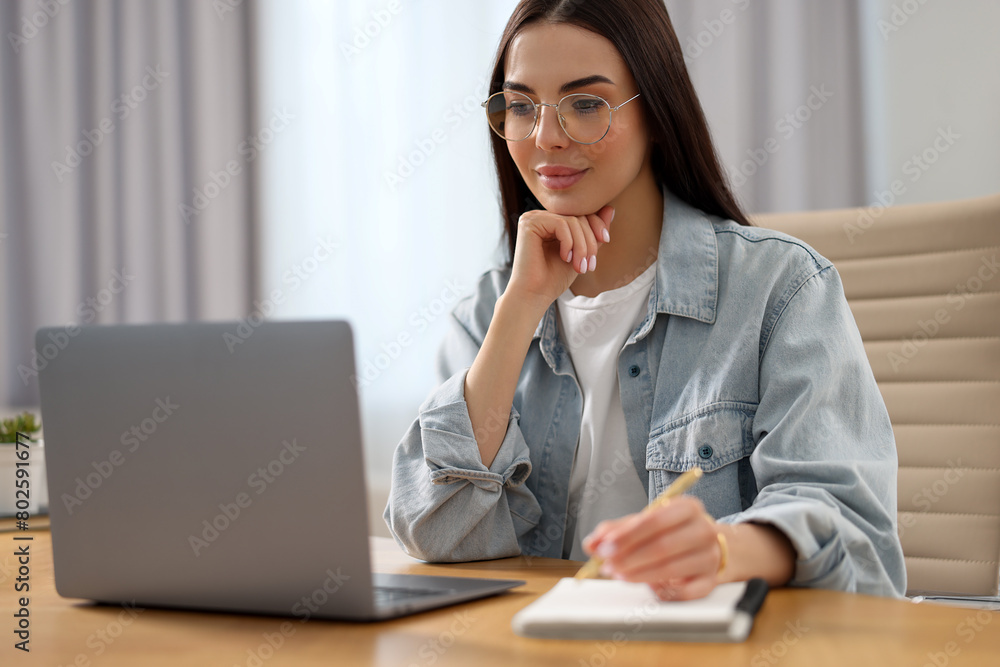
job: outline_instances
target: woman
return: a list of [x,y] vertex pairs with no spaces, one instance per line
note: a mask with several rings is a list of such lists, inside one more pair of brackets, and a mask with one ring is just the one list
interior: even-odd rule
[[[440,385],[429,397],[395,453],[391,496],[384,516],[397,541],[414,557],[435,561],[478,560],[522,554],[580,559],[594,553],[605,557],[604,576],[649,583],[662,599],[702,598],[721,582],[763,577],[771,584],[823,587],[885,595],[902,595],[906,577],[895,525],[896,453],[890,424],[834,267],[805,244],[782,234],[752,227],[727,187],[663,0],[522,0],[501,38],[486,107],[499,179],[511,263],[483,275],[474,294],[457,305],[439,360]],[[707,473],[689,494],[652,513],[637,512],[692,465]]]

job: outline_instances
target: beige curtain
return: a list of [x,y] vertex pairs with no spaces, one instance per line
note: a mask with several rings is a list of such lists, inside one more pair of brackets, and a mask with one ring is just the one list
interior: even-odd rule
[[249,312],[257,282],[254,144],[262,140],[253,115],[252,3],[223,1],[6,0],[0,4],[0,91],[0,269],[3,277],[0,292],[0,406],[37,406],[37,367],[46,362],[33,354],[35,328],[44,325],[66,327],[56,345],[71,344],[75,325],[234,318]]

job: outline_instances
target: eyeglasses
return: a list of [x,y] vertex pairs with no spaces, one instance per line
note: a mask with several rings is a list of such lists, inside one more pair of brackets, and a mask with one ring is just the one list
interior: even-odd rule
[[535,103],[525,94],[512,91],[501,91],[490,96],[482,105],[485,109],[490,127],[500,137],[508,141],[521,141],[529,137],[537,124],[541,107],[552,107],[556,109],[560,125],[570,139],[578,143],[587,145],[597,143],[605,137],[610,129],[613,112],[637,98],[639,93],[614,108],[600,96],[585,94],[571,94],[564,97],[556,104]]

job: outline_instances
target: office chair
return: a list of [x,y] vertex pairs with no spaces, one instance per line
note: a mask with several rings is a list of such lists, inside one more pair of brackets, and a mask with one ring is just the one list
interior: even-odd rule
[[899,458],[898,495],[899,530],[908,576],[908,594],[997,595],[1000,590],[1000,263],[1000,194],[987,197],[953,202],[754,216],[753,223],[800,238],[833,262],[840,275],[893,426]]

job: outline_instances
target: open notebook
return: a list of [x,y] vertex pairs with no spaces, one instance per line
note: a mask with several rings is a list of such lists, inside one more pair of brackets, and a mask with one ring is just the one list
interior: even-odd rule
[[570,639],[658,640],[720,642],[738,642],[746,639],[752,627],[754,616],[764,601],[768,588],[766,582],[761,579],[724,584],[717,587],[706,597],[698,600],[671,602],[660,601],[646,584],[599,579],[583,579],[563,578],[548,592],[514,616],[512,626],[517,634],[528,637]]

